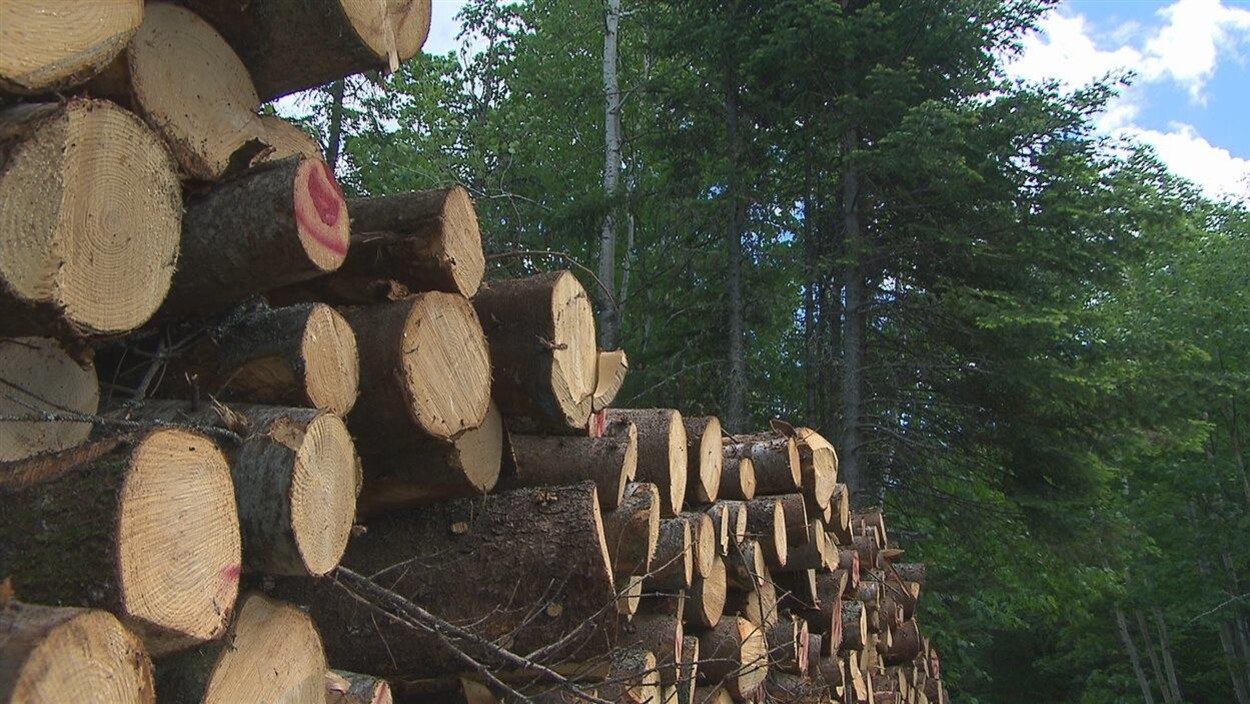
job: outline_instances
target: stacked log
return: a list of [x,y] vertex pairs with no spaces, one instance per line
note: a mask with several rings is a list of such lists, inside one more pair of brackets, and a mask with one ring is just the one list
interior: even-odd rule
[[760,432],[728,436],[714,414],[613,407],[630,367],[624,350],[599,350],[590,295],[571,271],[542,271],[518,278],[488,278],[475,204],[463,186],[347,199],[308,133],[258,109],[262,101],[364,70],[391,69],[418,50],[428,30],[429,2],[175,0],[97,3],[57,14],[67,31],[41,47],[28,40],[45,32],[50,13],[10,11],[0,33],[0,186],[0,500],[0,701],[334,702],[493,702],[523,696],[537,701],[716,702],[945,702],[937,654],[916,622],[926,567],[902,561],[879,508],[852,512],[833,446],[815,430],[776,421]]

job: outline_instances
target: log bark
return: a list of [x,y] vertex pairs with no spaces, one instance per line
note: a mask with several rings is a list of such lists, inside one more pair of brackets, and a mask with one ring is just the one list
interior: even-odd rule
[[638,480],[655,483],[661,492],[661,512],[664,517],[672,517],[681,512],[687,488],[687,438],[681,415],[678,411],[669,409],[607,409],[607,422],[630,421],[638,427]]
[[636,647],[653,653],[655,658],[655,667],[659,672],[659,680],[663,685],[673,686],[678,680],[677,666],[681,658],[681,649],[683,637],[683,625],[679,613],[675,616],[665,614],[639,613],[629,623],[621,628],[619,646],[627,648]]
[[892,566],[893,571],[902,581],[916,583],[923,587],[926,579],[927,568],[925,563],[897,563]]
[[727,583],[732,587],[746,591],[750,591],[763,581],[766,568],[764,552],[757,541],[751,539],[747,539],[736,544],[730,552],[726,560],[727,574]]
[[711,684],[707,686],[696,686],[694,701],[703,704],[733,704],[734,700],[728,689],[718,684]]
[[248,164],[263,147],[264,128],[257,114],[261,102],[247,70],[229,44],[203,19],[195,13],[168,3],[158,2],[145,5],[143,21],[117,62],[88,85],[91,92],[120,101],[140,114],[166,140],[183,173],[191,179],[214,181]]
[[875,535],[878,548],[885,549],[890,547],[886,530],[882,509],[878,507],[869,507],[852,513],[851,519],[852,527],[852,533],[856,535]]
[[858,552],[852,548],[840,548],[838,551],[838,569],[846,572],[847,576],[847,581],[846,588],[850,590],[856,590],[860,582],[860,560]]
[[807,671],[808,624],[800,619],[791,617],[781,619],[766,630],[770,669],[805,676]]
[[655,555],[660,532],[659,496],[655,485],[648,483],[631,483],[626,488],[624,497],[618,508],[603,515],[603,524],[607,547],[614,573],[618,579],[631,575],[643,576],[649,572]]
[[735,544],[745,539],[746,523],[745,502],[720,500],[707,509],[707,513],[712,519],[716,527],[717,547],[722,556],[727,556]]
[[485,261],[475,206],[467,190],[462,185],[448,188],[348,200],[352,234],[348,255],[337,271],[304,284],[302,294],[336,305],[354,305],[384,302],[397,291],[406,293],[442,291],[471,298],[477,293],[485,271]]
[[837,482],[837,456],[833,445],[816,431],[809,428],[800,427],[795,429],[800,459],[800,469],[803,494],[814,508],[824,508],[830,504]]
[[302,281],[338,268],[348,251],[348,218],[345,200],[331,170],[323,161],[300,156],[260,166],[216,186],[203,195],[187,199],[179,264],[165,301],[157,315],[162,319],[219,312],[246,298],[283,286]]
[[687,482],[687,494],[686,499],[692,503],[705,504],[714,502],[718,497],[723,474],[723,455],[721,449],[721,428],[719,419],[714,416],[684,418],[683,422],[687,444],[687,476],[693,479]]
[[818,609],[820,602],[816,589],[816,570],[812,569],[772,573],[778,595],[779,607],[784,611],[800,614],[808,614]]
[[545,486],[561,486],[588,480],[594,481],[598,489],[601,507],[606,510],[616,509],[622,499],[627,482],[637,476],[637,430],[632,422],[610,424],[602,437],[529,435],[517,433],[509,435],[514,460],[505,469],[500,482],[500,489]]
[[660,701],[660,677],[656,667],[656,655],[642,647],[626,647],[615,651],[611,658],[611,667],[604,685],[598,688],[598,693],[602,698],[622,704],[652,704]]
[[628,359],[624,350],[611,350],[609,351],[599,351],[597,359],[597,379],[592,399],[592,410],[597,412],[607,408],[612,404],[623,385],[629,368]]
[[746,502],[747,526],[748,538],[755,540],[763,550],[765,560],[769,567],[780,568],[786,564],[788,545],[785,519],[781,501],[773,497],[764,497]]
[[[658,536],[657,549],[650,568],[644,579],[644,587],[647,591],[676,592],[687,589],[691,586],[693,575],[693,543],[691,523],[680,516],[675,518],[661,520]],[[655,653],[663,659],[661,651]],[[667,680],[664,684],[673,684]]]
[[720,498],[731,500],[744,501],[755,498],[756,488],[756,480],[753,462],[749,457],[737,458],[724,457],[722,452],[723,462],[723,474],[720,489]]
[[587,292],[569,271],[559,271],[518,279],[487,282],[480,289],[473,302],[489,342],[494,384],[492,393],[504,417],[519,419],[533,427],[509,426],[517,430],[542,430],[566,434],[584,433],[590,416],[598,363],[593,312]]
[[176,0],[208,20],[234,48],[254,80],[261,99],[267,101],[302,90],[319,86],[339,78],[371,70],[395,71],[401,62],[415,56],[424,44],[430,28],[431,0],[403,0],[383,4],[351,2],[347,0],[267,0],[263,3],[241,3],[236,0]]
[[[808,542],[815,517],[809,520],[809,515],[804,494],[783,494],[775,497],[781,506],[786,536],[790,545],[801,544]],[[823,533],[823,527],[817,526]]]
[[157,688],[162,704],[230,704],[247,701],[299,704],[324,704],[326,660],[320,635],[309,617],[298,608],[250,592],[240,598],[237,611],[226,637],[162,660],[157,666]]
[[0,574],[12,575],[16,592],[33,601],[102,608],[111,611],[142,638],[148,650],[158,656],[220,636],[237,594],[241,560],[238,517],[227,459],[209,438],[181,429],[158,429],[140,433],[110,435],[69,450],[7,464],[0,476],[0,497],[6,505],[5,521],[0,521]]
[[861,651],[867,647],[869,638],[867,616],[863,603],[856,601],[843,601],[841,605],[843,632],[840,651],[850,650]]
[[678,679],[675,685],[675,697],[677,704],[696,704],[696,682],[699,663],[699,642],[696,636],[687,635],[683,637],[681,653],[678,665]]
[[705,685],[724,686],[736,700],[743,701],[752,696],[766,679],[768,667],[767,660],[767,645],[764,633],[759,627],[742,617],[721,619],[716,627],[698,632],[700,655],[699,681]]
[[111,615],[103,611],[63,607],[52,607],[11,602],[0,606],[0,702],[81,702],[85,704],[155,704],[155,693],[152,664],[140,640]]
[[[0,416],[37,418],[36,412],[56,413],[65,411],[85,415],[93,415],[98,411],[99,387],[94,365],[89,359],[79,363],[62,346],[50,338],[24,338],[0,339]],[[45,452],[56,452],[86,441],[91,429],[91,423],[51,422],[20,422],[0,421],[0,463],[22,459]]]
[[0,113],[0,240],[23,245],[0,248],[0,336],[50,336],[70,339],[125,333],[146,323],[167,293],[178,255],[182,214],[180,190],[174,165],[160,138],[138,118],[108,101],[76,99],[60,104],[20,105]]
[[705,575],[695,575],[685,601],[684,610],[685,619],[693,626],[708,628],[715,626],[721,619],[724,612],[727,597],[726,568],[723,559],[717,556],[710,571]]
[[790,547],[788,554],[788,562],[780,571],[827,570],[836,566],[837,557],[833,547],[824,532],[823,524],[819,520],[808,523],[808,533],[806,541]]
[[[525,489],[431,505],[421,510],[388,514],[371,523],[367,532],[351,540],[342,564],[447,621],[520,654],[563,643],[546,653],[547,661],[587,661],[607,653],[615,641],[614,585],[594,484],[587,482],[570,487]],[[367,670],[379,676],[415,679],[462,671],[465,666],[432,635],[401,624],[375,611],[328,578],[315,580],[274,579],[273,594],[308,607],[321,632],[335,636],[327,639],[327,653],[334,666],[353,671]],[[491,667],[501,666],[489,653],[478,653],[471,643],[461,643]]]
[[910,620],[905,622],[898,628],[891,632],[891,640],[884,659],[887,665],[896,665],[913,661],[923,653],[923,641],[916,621]]
[[336,670],[327,670],[325,674],[325,704],[393,704],[393,694],[387,681],[368,675]]
[[325,409],[343,418],[353,408],[358,394],[360,369],[356,338],[346,320],[337,311],[323,304],[303,304],[254,312],[213,333],[194,347],[186,357],[172,359],[164,375],[166,381],[155,390],[158,396],[189,396],[193,384],[201,393],[220,400]]
[[776,623],[780,615],[776,590],[770,574],[765,569],[762,578],[752,589],[746,590],[735,588],[727,590],[725,612],[740,615],[763,628],[768,628]]
[[361,373],[359,401],[347,420],[365,455],[399,455],[426,439],[450,440],[466,430],[481,426],[490,406],[490,358],[478,317],[466,299],[453,293],[429,292],[391,303],[343,310],[356,336],[359,348]]
[[244,437],[242,443],[226,446],[238,509],[245,570],[279,575],[320,576],[334,569],[347,544],[356,510],[358,486],[358,463],[352,438],[343,422],[334,414],[317,410],[245,405],[196,407],[183,401],[148,401],[114,414],[138,421],[155,420],[183,424],[234,429]]
[[43,0],[7,8],[0,24],[0,91],[20,95],[32,95],[64,91],[84,83],[106,67],[125,47],[143,18],[143,3],[139,0],[66,4],[52,0]]
[[741,435],[724,438],[722,451],[726,460],[746,457],[752,460],[755,473],[757,496],[793,493],[801,489],[800,462],[797,443],[793,438],[774,432],[751,435]]

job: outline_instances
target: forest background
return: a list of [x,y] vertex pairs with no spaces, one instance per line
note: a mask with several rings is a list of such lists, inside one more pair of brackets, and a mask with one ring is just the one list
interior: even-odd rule
[[618,403],[719,414],[729,431],[743,431],[778,417],[820,429],[838,445],[842,475],[863,504],[883,504],[910,559],[930,565],[924,622],[943,655],[943,672],[958,702],[1250,702],[1250,205],[1234,198],[1214,199],[1170,172],[1149,148],[1102,135],[1093,124],[1133,75],[1113,75],[1077,89],[1011,79],[1003,68],[1053,3],[1045,0],[679,0],[469,0],[459,16],[468,53],[418,56],[392,75],[351,77],[277,106],[316,133],[349,191],[371,195],[463,182],[476,197],[493,277],[570,267],[596,295],[603,346],[627,349],[632,370]]

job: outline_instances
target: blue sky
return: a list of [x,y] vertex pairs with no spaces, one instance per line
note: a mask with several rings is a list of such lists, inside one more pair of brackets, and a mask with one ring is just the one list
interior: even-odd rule
[[[1099,129],[1109,135],[1139,141],[1152,146],[1173,171],[1195,182],[1209,195],[1250,200],[1250,0],[1065,0],[1041,22],[1040,32],[1025,38],[1023,55],[1007,68],[1012,75],[1029,80],[1057,79],[1068,88],[1077,88],[1110,72],[1132,69],[1138,76],[1098,121]],[[433,20],[426,51],[437,53],[460,50],[455,15],[465,0],[433,0]]]

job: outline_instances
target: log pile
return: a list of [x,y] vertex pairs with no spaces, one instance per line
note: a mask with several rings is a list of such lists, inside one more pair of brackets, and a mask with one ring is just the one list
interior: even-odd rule
[[57,12],[7,10],[0,40],[0,257],[0,702],[487,702],[502,701],[927,703],[946,702],[936,651],[916,625],[916,605],[925,584],[925,565],[903,562],[879,508],[852,512],[833,447],[816,431],[776,421],[757,433],[729,434],[715,416],[612,406],[630,368],[624,351],[598,349],[591,297],[570,271],[553,271],[512,279],[489,279],[475,207],[464,187],[348,199],[306,132],[258,109],[261,102],[366,69],[393,67],[419,50],[429,26],[429,2],[323,0],[118,2]]

